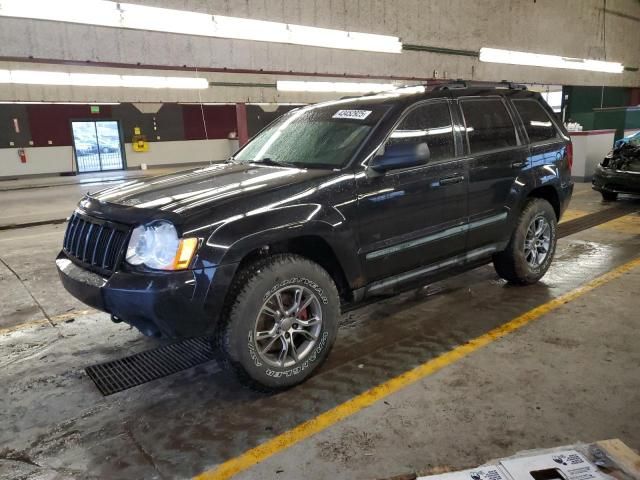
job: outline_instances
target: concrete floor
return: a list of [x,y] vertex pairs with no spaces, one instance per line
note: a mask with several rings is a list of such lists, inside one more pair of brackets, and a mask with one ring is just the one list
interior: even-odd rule
[[73,176],[44,176],[30,177],[18,179],[0,180],[0,196],[2,208],[0,212],[0,230],[19,225],[27,225],[33,222],[42,222],[50,220],[67,218],[73,210],[79,199],[84,193],[98,191],[123,182],[148,177],[167,174],[190,167],[159,167],[146,170],[133,170],[86,173]]
[[[60,246],[64,225],[55,225],[0,231],[0,392],[0,478],[188,478],[224,462],[390,378],[408,370],[494,328],[638,256],[640,249],[640,201],[626,198],[619,202],[629,208],[629,215],[560,240],[556,260],[542,283],[526,288],[510,287],[497,278],[490,265],[344,315],[336,347],[321,371],[302,386],[271,396],[246,390],[213,362],[104,398],[84,372],[84,367],[159,345],[127,327],[111,323],[106,314],[91,311],[62,291],[52,261]],[[241,479],[371,479],[412,472],[428,472],[437,467],[463,468],[522,450],[618,437],[633,448],[640,449],[640,330],[639,301],[640,269],[635,269],[507,336],[241,473]],[[585,185],[579,185],[566,219],[610,207]]]

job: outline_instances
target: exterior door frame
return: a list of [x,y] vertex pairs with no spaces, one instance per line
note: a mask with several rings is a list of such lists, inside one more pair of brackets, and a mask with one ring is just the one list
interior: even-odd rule
[[[126,158],[124,137],[122,127],[120,120],[103,118],[98,119],[94,118],[74,118],[69,120],[69,126],[72,138],[72,144],[76,173],[96,173],[106,171],[122,171],[127,170],[127,162]],[[97,133],[97,127],[96,123],[102,121],[116,122],[118,129],[119,144],[122,163],[122,169],[102,170],[102,162],[99,155],[100,166],[100,170],[95,170],[88,172],[80,172],[77,153],[75,136],[73,130],[73,122],[92,122],[96,131],[96,141],[98,149],[98,156],[99,154],[99,141]]]

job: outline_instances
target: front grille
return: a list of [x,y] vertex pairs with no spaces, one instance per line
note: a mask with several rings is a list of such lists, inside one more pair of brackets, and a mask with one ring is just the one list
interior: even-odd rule
[[77,213],[70,218],[64,238],[63,249],[68,256],[92,270],[105,274],[113,272],[120,261],[128,234],[128,227],[83,216]]

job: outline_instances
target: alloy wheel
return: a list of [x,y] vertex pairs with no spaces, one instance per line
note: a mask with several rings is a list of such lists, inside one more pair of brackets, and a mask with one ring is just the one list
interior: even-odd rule
[[257,352],[261,359],[271,366],[282,368],[294,366],[305,359],[314,348],[318,340],[322,326],[322,312],[320,302],[315,293],[307,287],[299,285],[283,287],[274,293],[263,303],[256,320],[254,335]]
[[543,264],[549,254],[551,243],[551,226],[544,216],[536,216],[531,222],[528,227],[524,243],[524,257],[530,267],[538,267]]

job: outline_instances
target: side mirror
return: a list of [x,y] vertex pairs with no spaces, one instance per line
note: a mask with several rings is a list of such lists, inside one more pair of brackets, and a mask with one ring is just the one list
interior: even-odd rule
[[425,164],[429,161],[430,153],[427,143],[413,144],[407,144],[400,143],[396,144],[385,145],[383,153],[372,158],[368,167],[376,172],[381,173],[391,170],[397,169],[408,168]]

